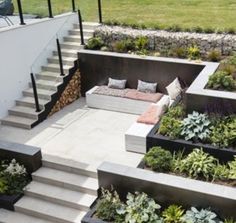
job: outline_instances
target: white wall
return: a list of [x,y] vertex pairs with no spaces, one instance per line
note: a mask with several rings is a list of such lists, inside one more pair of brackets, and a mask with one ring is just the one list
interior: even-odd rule
[[78,20],[77,14],[73,13],[68,13],[66,14],[60,15],[52,19],[45,18],[27,25],[23,26],[18,25],[16,26],[3,29],[0,29],[0,118],[6,116],[8,109],[15,105],[15,100],[22,97],[22,91],[28,88],[28,84],[30,80],[30,75],[32,64],[34,64],[34,72],[45,62],[47,57],[51,54],[52,47],[45,47],[51,44],[55,47],[55,36],[57,32],[60,32],[59,37],[63,34],[67,35],[67,32]]

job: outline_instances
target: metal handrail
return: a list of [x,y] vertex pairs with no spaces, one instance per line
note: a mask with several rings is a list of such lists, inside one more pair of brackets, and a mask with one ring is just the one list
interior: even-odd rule
[[81,43],[81,45],[85,45],[84,38],[83,30],[82,19],[81,12],[82,11],[78,10],[78,16],[80,29]]
[[48,2],[48,8],[49,14],[49,18],[53,18],[52,8],[51,1],[51,0],[46,1]]
[[23,14],[21,0],[17,0],[18,9],[20,20],[20,25],[25,25]]
[[40,112],[41,110],[39,104],[38,96],[36,84],[35,80],[34,75],[33,73],[30,74],[31,78],[32,86],[34,95],[35,103],[36,112]]
[[103,21],[102,20],[102,7],[101,0],[98,0],[98,7],[99,19],[99,23],[103,24],[102,23]]
[[72,0],[72,12],[76,12],[75,0]]
[[56,40],[57,45],[57,49],[59,60],[60,72],[60,76],[65,76],[63,66],[63,61],[61,51],[60,43],[58,37]]

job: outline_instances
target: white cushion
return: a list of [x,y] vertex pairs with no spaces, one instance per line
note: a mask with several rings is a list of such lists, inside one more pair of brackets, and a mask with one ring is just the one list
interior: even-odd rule
[[109,78],[108,85],[109,88],[120,89],[125,89],[126,84],[127,80],[121,80]]
[[158,102],[157,104],[163,107],[164,107],[168,108],[170,104],[170,97],[166,95],[164,95]]
[[156,93],[157,85],[157,83],[143,82],[145,81],[138,80],[138,85],[137,90],[141,92],[150,93]]
[[170,99],[174,100],[181,94],[182,90],[180,83],[178,78],[176,78],[173,82],[169,84],[166,88],[167,91],[169,96],[170,96]]

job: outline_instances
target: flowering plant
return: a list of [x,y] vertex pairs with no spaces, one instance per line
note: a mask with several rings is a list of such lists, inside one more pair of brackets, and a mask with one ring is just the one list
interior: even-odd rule
[[28,184],[30,178],[24,166],[19,164],[15,159],[12,159],[10,162],[6,161],[2,161],[2,162],[0,166],[0,193],[9,195],[22,193],[23,192],[23,188]]

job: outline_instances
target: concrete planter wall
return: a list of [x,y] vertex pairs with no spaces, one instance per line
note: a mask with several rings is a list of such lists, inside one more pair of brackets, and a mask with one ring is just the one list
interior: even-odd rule
[[171,204],[181,204],[184,208],[188,208],[192,206],[204,208],[211,207],[213,211],[217,213],[221,218],[230,217],[236,217],[235,207],[236,201],[236,188],[229,187],[205,182],[198,181],[181,177],[161,173],[157,173],[147,170],[129,167],[122,165],[105,162],[98,168],[98,178],[100,187],[109,188],[111,184],[123,198],[126,196],[127,192],[133,192],[138,191],[146,193],[153,198],[164,207]]
[[181,139],[174,139],[174,140],[169,137],[160,135],[161,134],[156,134],[158,130],[159,126],[160,125],[156,125],[148,135],[147,138],[147,151],[151,148],[155,146],[160,146],[172,152],[177,151],[183,151],[184,148],[184,154],[188,154],[192,152],[194,148],[203,148],[203,151],[208,153],[218,159],[223,163],[234,160],[234,155],[236,155],[236,150],[232,149],[228,149],[224,148],[222,149],[211,145],[199,143],[195,143]]
[[2,208],[6,209],[11,210],[13,211],[14,209],[14,205],[22,196],[21,194],[15,195],[1,195],[0,193],[0,208]]

